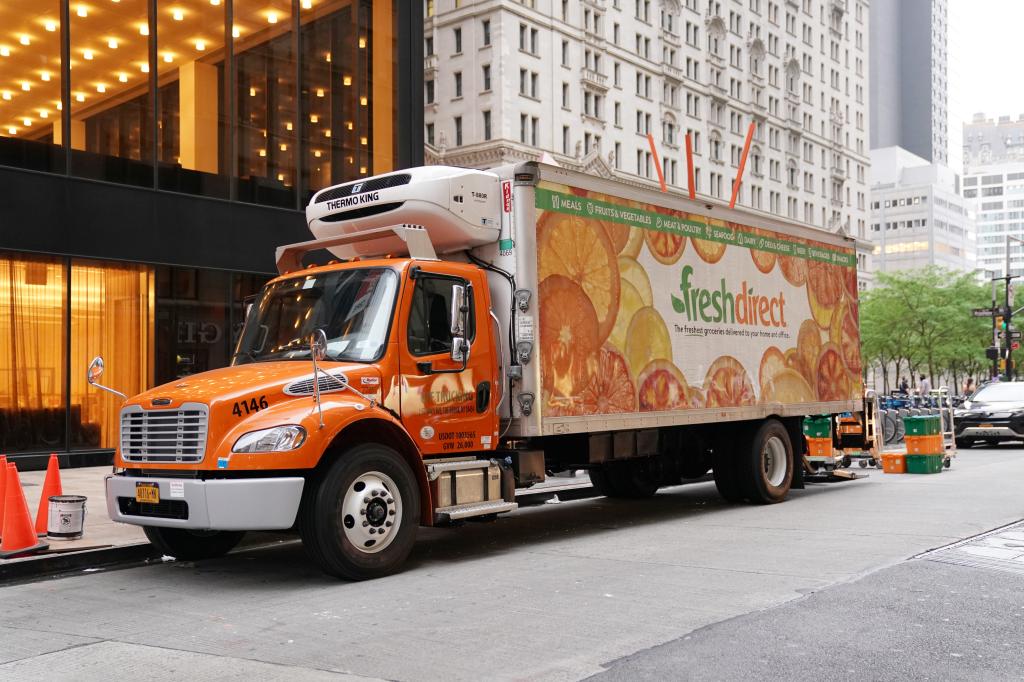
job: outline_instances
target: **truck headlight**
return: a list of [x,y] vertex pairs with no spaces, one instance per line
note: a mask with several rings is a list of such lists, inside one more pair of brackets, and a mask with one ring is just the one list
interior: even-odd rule
[[296,425],[285,425],[247,433],[238,438],[232,449],[232,453],[256,453],[277,452],[293,450],[301,446],[305,440],[306,432],[303,427]]

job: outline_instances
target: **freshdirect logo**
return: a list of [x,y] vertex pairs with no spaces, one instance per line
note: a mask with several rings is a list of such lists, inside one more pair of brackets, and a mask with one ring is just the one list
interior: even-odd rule
[[738,293],[732,293],[724,278],[721,279],[719,288],[713,291],[694,286],[690,281],[694,271],[693,266],[687,265],[682,268],[680,286],[681,298],[671,295],[672,304],[674,311],[685,316],[690,323],[697,321],[771,327],[786,327],[784,294],[780,291],[777,296],[767,296],[756,294],[753,287],[749,287],[745,279],[742,283]]

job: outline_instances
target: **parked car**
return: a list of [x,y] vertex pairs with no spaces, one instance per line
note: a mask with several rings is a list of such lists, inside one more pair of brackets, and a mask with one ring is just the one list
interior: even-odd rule
[[954,412],[954,429],[957,447],[966,449],[979,442],[992,445],[1007,441],[1024,440],[1024,381],[988,383],[980,388]]

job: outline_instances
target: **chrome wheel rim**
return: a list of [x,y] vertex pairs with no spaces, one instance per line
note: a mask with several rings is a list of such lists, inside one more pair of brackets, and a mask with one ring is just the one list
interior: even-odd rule
[[392,543],[400,527],[402,516],[402,498],[397,486],[388,475],[372,470],[357,477],[349,486],[344,495],[341,514],[341,524],[346,537],[354,548],[363,553],[372,554],[382,551]]
[[785,446],[780,438],[773,436],[766,441],[762,450],[762,459],[765,478],[769,485],[776,487],[781,486],[785,479],[787,471],[787,459]]

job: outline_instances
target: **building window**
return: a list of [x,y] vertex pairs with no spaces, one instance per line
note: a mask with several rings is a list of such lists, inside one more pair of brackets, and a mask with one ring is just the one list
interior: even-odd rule
[[454,97],[458,98],[462,97],[462,76],[461,72],[456,72],[453,74],[454,82]]
[[562,102],[561,106],[566,109],[570,109],[570,87],[568,83],[564,82],[562,84]]
[[462,51],[462,32],[461,28],[453,28],[454,48],[454,53],[459,55]]
[[427,144],[434,146],[435,142],[435,138],[434,134],[435,128],[433,123],[426,123],[426,131],[425,135]]
[[433,79],[424,81],[425,91],[425,101],[428,105],[435,102],[435,83]]
[[568,67],[569,65],[569,43],[567,40],[563,40],[561,46],[561,65]]
[[430,56],[434,55],[434,42],[433,37],[427,37],[424,41],[424,52],[425,56]]
[[458,116],[454,118],[455,142],[456,147],[462,146],[463,142],[462,116]]
[[487,92],[491,90],[491,68],[489,64],[482,66],[482,71],[483,91]]
[[531,120],[531,142],[532,146],[537,147],[539,146],[539,141],[540,129],[539,118],[533,117]]
[[529,117],[525,114],[520,114],[520,142],[524,144],[528,143],[529,135]]
[[483,121],[483,139],[486,141],[490,140],[492,136],[491,127],[491,111],[485,111],[482,113]]
[[568,156],[570,145],[570,130],[569,126],[563,126],[562,131],[562,153]]
[[489,46],[491,43],[491,27],[490,20],[483,20],[481,24],[482,34],[482,44],[485,46]]

